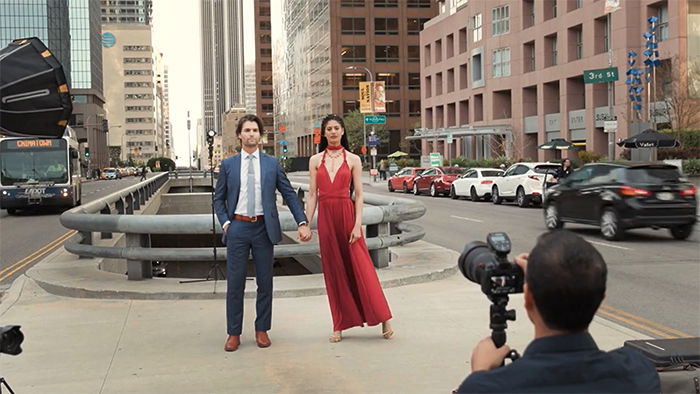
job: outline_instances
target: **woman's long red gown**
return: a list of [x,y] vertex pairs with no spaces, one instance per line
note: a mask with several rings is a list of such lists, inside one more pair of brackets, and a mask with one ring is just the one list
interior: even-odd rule
[[317,226],[324,277],[332,316],[334,331],[341,331],[355,326],[376,325],[391,318],[391,312],[385,298],[363,237],[352,244],[348,243],[355,223],[355,206],[350,197],[351,172],[343,150],[343,162],[332,180],[325,166],[325,150],[317,174],[318,200],[318,219]]

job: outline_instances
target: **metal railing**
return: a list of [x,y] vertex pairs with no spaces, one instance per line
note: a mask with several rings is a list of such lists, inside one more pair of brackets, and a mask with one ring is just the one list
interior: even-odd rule
[[[62,226],[80,232],[65,246],[66,250],[83,258],[93,257],[126,259],[129,280],[149,279],[152,275],[151,261],[214,261],[214,252],[212,246],[193,248],[153,248],[149,246],[151,234],[212,234],[211,214],[175,215],[150,215],[134,214],[158,189],[165,185],[168,178],[182,179],[190,175],[164,173],[121,191],[63,213],[60,218]],[[365,192],[364,197],[365,205],[361,222],[366,226],[366,243],[375,266],[379,268],[387,267],[389,263],[389,247],[402,245],[422,239],[426,232],[419,225],[404,222],[423,216],[426,210],[422,203],[405,198],[380,196]],[[318,242],[274,246],[275,258],[315,255],[320,254]],[[94,245],[93,232],[100,233],[102,239],[111,238],[113,233],[124,233],[126,238],[126,247]],[[290,212],[282,211],[279,216],[282,231],[293,231],[297,229],[297,225]],[[292,183],[302,200],[308,185]],[[216,248],[217,261],[226,261],[226,248]],[[217,220],[215,231],[220,234],[221,230]]]

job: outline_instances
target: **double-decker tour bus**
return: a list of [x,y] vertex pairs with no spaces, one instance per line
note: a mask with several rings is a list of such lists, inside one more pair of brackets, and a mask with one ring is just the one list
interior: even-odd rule
[[6,209],[9,214],[14,214],[17,209],[29,209],[48,206],[59,207],[71,207],[81,204],[80,166],[79,161],[78,142],[69,126],[66,130],[62,138],[37,138],[9,137],[0,139],[0,209]]

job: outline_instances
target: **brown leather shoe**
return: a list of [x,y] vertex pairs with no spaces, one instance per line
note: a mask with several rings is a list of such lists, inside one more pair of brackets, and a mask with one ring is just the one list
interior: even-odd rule
[[240,336],[238,335],[229,335],[227,339],[224,347],[225,351],[230,352],[237,350],[240,344]]
[[270,347],[271,343],[270,339],[266,331],[256,331],[255,338],[256,336],[256,342],[258,347],[263,348]]

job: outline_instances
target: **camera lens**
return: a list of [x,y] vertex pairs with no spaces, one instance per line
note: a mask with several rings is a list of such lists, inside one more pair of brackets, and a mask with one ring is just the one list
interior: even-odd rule
[[486,267],[491,263],[494,262],[494,255],[486,244],[480,241],[474,241],[467,244],[459,258],[458,262],[458,266],[462,274],[471,281],[480,284]]

